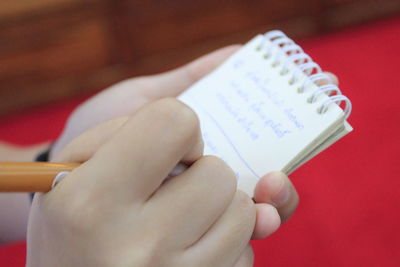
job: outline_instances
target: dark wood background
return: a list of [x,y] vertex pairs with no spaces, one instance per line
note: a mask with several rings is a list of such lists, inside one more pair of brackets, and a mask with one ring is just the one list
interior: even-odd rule
[[20,109],[101,89],[119,80],[129,77],[163,71],[179,65],[209,51],[231,43],[245,42],[254,35],[275,28],[283,29],[291,37],[311,35],[332,29],[343,27],[400,12],[400,0],[233,0],[227,1],[205,0],[36,0],[2,1],[0,8],[0,115]]

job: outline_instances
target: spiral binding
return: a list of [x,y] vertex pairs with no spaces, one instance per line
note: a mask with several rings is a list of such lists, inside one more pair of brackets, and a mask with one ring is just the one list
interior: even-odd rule
[[[313,61],[311,57],[305,53],[301,47],[296,44],[293,40],[289,38],[282,32],[278,30],[274,30],[265,34],[263,39],[256,49],[259,51],[263,51],[263,58],[272,60],[272,67],[281,67],[280,75],[284,76],[289,74],[288,64],[292,63],[296,64],[298,68],[293,72],[288,80],[289,85],[301,84],[297,87],[297,93],[303,93],[310,84],[314,83],[319,89],[314,92],[306,101],[310,103],[314,103],[318,101],[318,96],[325,93],[328,97],[317,109],[318,113],[322,114],[326,112],[331,104],[335,103],[339,106],[344,102],[344,107],[343,109],[346,119],[350,116],[352,105],[350,100],[342,94],[339,88],[333,84],[331,78],[323,72],[319,65]],[[304,73],[308,78],[303,81],[300,81],[299,74]],[[272,50],[277,48],[278,48],[279,53],[274,53],[275,56],[272,59]],[[271,45],[266,45],[267,40],[273,44]]]

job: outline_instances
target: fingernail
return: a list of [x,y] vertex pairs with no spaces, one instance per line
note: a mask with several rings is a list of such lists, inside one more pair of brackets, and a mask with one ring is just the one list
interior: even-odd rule
[[270,174],[267,179],[267,184],[271,193],[271,199],[272,205],[273,203],[275,207],[278,207],[284,204],[289,200],[290,194],[290,189],[284,174],[280,172],[276,172],[271,174]]

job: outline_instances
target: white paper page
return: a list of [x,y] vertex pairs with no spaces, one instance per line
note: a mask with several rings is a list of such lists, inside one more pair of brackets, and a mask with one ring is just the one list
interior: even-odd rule
[[318,146],[314,148],[307,154],[305,154],[301,161],[294,165],[290,166],[290,167],[287,172],[287,174],[289,174],[296,170],[298,168],[309,160],[323,151],[331,145],[349,133],[354,129],[352,127],[346,120],[343,125],[338,129],[335,131],[328,137]]
[[[327,128],[343,119],[344,115],[342,110],[336,105],[331,105],[326,113],[320,114],[316,111],[323,101],[327,99],[326,94],[321,94],[316,103],[311,104],[307,102],[308,97],[319,88],[311,83],[302,94],[297,93],[297,89],[302,80],[307,79],[306,75],[301,74],[300,83],[289,85],[290,74],[298,68],[292,63],[288,64],[289,74],[283,76],[279,74],[281,67],[272,67],[273,56],[268,60],[263,58],[263,51],[257,51],[256,47],[263,41],[263,36],[259,35],[241,49],[216,70],[195,84],[178,98],[193,108],[199,117],[205,146],[205,154],[215,155],[222,158],[236,172],[239,188],[252,196],[255,185],[259,178],[269,172],[284,169],[287,164],[318,138]],[[276,54],[278,48],[271,50]],[[286,54],[280,59],[285,61]],[[268,46],[270,41],[263,42]]]

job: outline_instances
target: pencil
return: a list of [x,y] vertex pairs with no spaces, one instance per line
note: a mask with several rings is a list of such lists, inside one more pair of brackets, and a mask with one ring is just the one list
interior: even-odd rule
[[[46,192],[51,191],[54,180],[60,172],[69,172],[81,165],[78,163],[56,163],[34,162],[0,162],[0,192]],[[186,170],[188,166],[182,163],[178,163],[176,167],[171,171],[167,178],[179,175]]]
[[47,192],[51,190],[54,178],[61,172],[70,172],[81,164],[75,163],[55,163],[33,162],[0,162],[0,192]]

